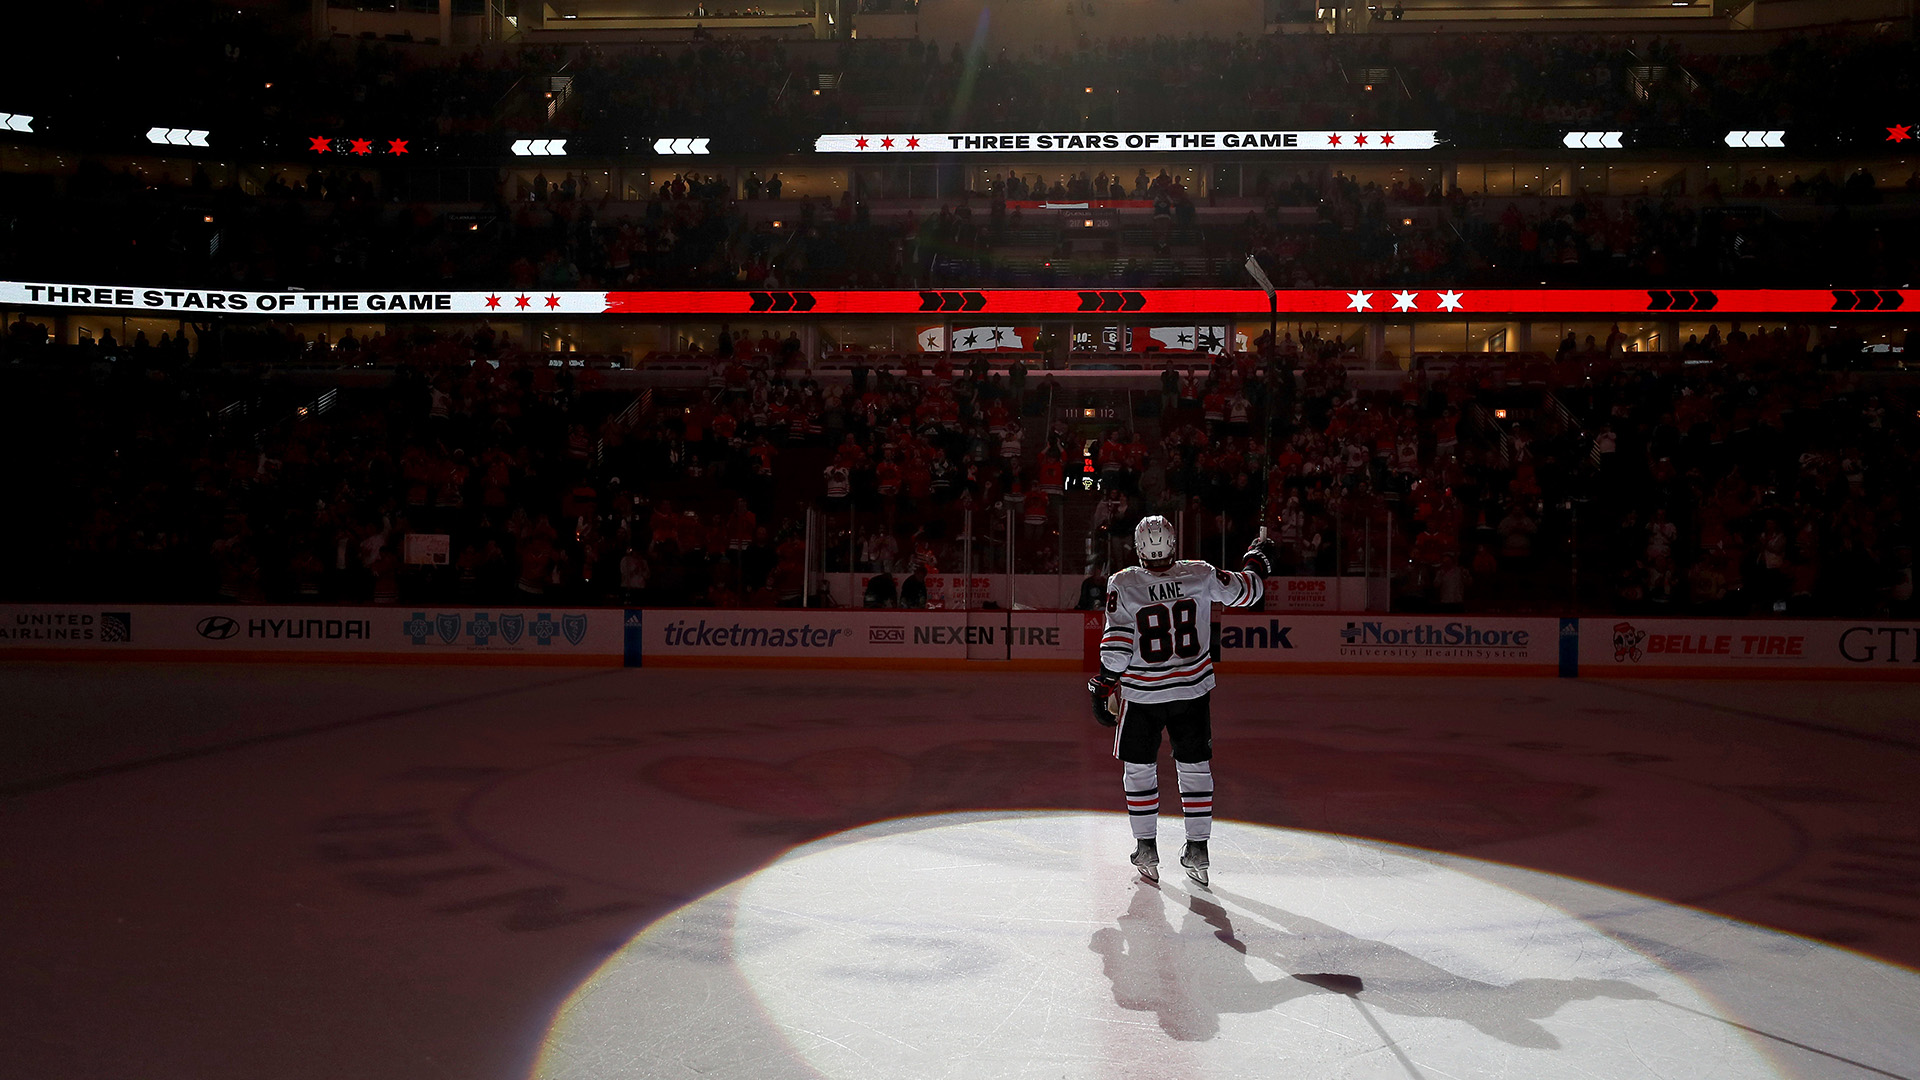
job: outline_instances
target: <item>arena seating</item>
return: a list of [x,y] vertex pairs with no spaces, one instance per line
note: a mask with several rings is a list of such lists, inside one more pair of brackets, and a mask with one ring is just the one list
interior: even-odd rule
[[[849,357],[842,369],[776,375],[765,353],[743,355],[734,382],[679,390],[607,391],[598,369],[557,367],[504,341],[395,333],[357,345],[392,377],[317,401],[301,386],[141,345],[103,377],[27,329],[9,328],[11,424],[33,437],[68,438],[86,451],[22,481],[49,508],[36,533],[14,536],[6,593],[24,599],[53,586],[131,600],[530,601],[770,605],[800,602],[808,508],[816,514],[816,571],[856,570],[957,569],[969,510],[979,565],[993,565],[1013,510],[1023,573],[1083,573],[1122,557],[1130,523],[1146,512],[1189,513],[1205,551],[1242,544],[1263,521],[1281,541],[1292,572],[1330,574],[1358,566],[1362,522],[1379,524],[1367,558],[1390,562],[1399,606],[1518,611],[1572,610],[1869,615],[1910,609],[1912,391],[1833,369],[1805,328],[1698,342],[1675,354],[1425,354],[1391,385],[1352,386],[1337,342],[1290,342],[1292,376],[1247,354],[1177,374],[1173,389],[1106,390],[1130,415],[1083,451],[1047,422],[1048,372],[1012,373],[964,356],[912,374],[886,357]],[[451,564],[411,567],[402,560],[408,532],[450,535]],[[1101,490],[1050,494],[1090,465]]]

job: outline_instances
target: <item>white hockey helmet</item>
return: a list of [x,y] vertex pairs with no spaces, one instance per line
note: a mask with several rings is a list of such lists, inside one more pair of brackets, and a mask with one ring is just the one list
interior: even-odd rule
[[1173,563],[1176,546],[1176,534],[1172,525],[1164,516],[1152,515],[1143,518],[1136,526],[1134,533],[1134,547],[1142,565],[1150,570],[1165,570]]

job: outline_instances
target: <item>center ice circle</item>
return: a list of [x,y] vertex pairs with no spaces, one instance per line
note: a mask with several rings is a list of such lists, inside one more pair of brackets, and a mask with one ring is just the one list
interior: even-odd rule
[[[1114,814],[951,815],[880,823],[801,847],[754,876],[664,917],[605,966],[562,1012],[536,1074],[545,1077],[632,1075],[813,1076],[829,1078],[1295,1077],[1379,1078],[1497,1076],[1607,1080],[1658,1076],[1775,1077],[1768,1060],[1683,979],[1560,908],[1466,872],[1469,862],[1342,837],[1223,822],[1213,843],[1213,888],[1189,884],[1176,864],[1178,841],[1164,839],[1162,884],[1140,884],[1124,859],[1131,845]],[[709,1025],[688,1023],[696,1000]]]

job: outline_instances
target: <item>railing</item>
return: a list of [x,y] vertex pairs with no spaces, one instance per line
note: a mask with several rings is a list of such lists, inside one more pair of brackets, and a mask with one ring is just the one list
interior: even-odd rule
[[1490,449],[1495,455],[1499,464],[1504,465],[1511,463],[1511,440],[1504,430],[1482,405],[1476,402],[1469,404],[1467,414],[1473,427],[1487,442]]
[[[649,387],[644,389],[623,409],[612,417],[612,422],[617,426],[631,430],[636,424],[639,417],[651,410],[654,396],[654,389]],[[606,441],[604,436],[596,440],[594,459],[596,464],[604,463],[606,456]]]

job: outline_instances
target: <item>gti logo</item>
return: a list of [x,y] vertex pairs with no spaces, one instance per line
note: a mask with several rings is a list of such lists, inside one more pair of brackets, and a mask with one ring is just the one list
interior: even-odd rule
[[198,621],[197,632],[201,637],[211,640],[227,640],[236,636],[239,631],[237,621],[231,617],[221,616],[210,616]]

